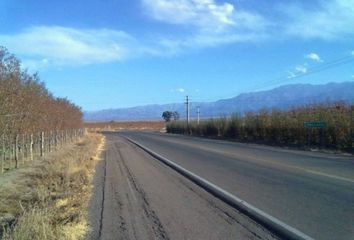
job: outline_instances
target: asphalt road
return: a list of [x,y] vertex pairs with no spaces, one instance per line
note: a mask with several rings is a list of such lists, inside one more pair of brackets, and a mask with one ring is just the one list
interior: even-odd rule
[[105,150],[102,155],[103,160],[97,165],[94,181],[94,189],[89,208],[89,221],[91,230],[87,237],[87,239],[167,239],[263,239],[277,239],[273,235],[250,219],[213,196],[179,174],[155,159],[145,152],[116,133],[107,133]]
[[289,150],[280,148],[205,139],[158,133],[136,132],[122,132],[120,136],[127,136],[145,146],[244,200],[293,227],[316,239],[354,239],[354,161],[353,156]]

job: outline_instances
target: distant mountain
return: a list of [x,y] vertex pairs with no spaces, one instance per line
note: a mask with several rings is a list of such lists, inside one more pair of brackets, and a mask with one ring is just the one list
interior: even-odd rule
[[[354,82],[345,82],[341,83],[330,83],[323,85],[297,84],[285,85],[271,90],[248,93],[241,94],[233,98],[219,100],[214,102],[192,102],[190,110],[191,117],[195,117],[196,113],[196,107],[200,106],[201,118],[212,117],[225,115],[229,115],[236,112],[241,113],[249,111],[256,111],[265,108],[273,109],[271,108],[286,109],[292,107],[301,106],[310,104],[337,101],[354,102]],[[185,105],[182,103],[173,103],[175,104],[151,105],[141,106],[126,108],[110,109],[84,113],[84,120],[89,122],[96,121],[125,121],[130,120],[134,121],[141,120],[161,120],[161,116],[162,112],[167,110],[172,111],[177,111],[181,114],[181,118],[185,116]]]

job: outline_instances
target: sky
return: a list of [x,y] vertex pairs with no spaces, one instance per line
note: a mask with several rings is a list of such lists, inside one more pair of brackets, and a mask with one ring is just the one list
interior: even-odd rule
[[212,101],[235,96],[241,93],[270,89],[285,84],[299,83],[322,84],[330,82],[354,81],[354,0],[224,0],[74,0],[0,0],[0,46],[4,46],[21,60],[23,68],[32,73],[38,72],[41,79],[55,96],[68,98],[80,106],[86,111],[115,108],[129,107],[138,105],[183,102],[186,95],[193,101]]

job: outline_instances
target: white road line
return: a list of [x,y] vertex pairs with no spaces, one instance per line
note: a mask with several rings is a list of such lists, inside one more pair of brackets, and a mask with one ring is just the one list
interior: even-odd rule
[[204,189],[220,199],[226,203],[236,208],[280,237],[284,239],[293,240],[312,240],[314,239],[299,230],[290,226],[276,218],[266,213],[243,200],[235,196],[214,184],[202,178],[190,171],[184,168],[172,161],[158,154],[133,140],[128,137],[124,136],[127,140],[139,147],[154,157],[178,172],[184,176],[197,184]]

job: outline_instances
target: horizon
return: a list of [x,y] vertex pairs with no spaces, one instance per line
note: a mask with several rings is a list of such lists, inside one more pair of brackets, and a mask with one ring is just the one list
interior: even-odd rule
[[211,0],[136,0],[122,3],[114,0],[102,3],[96,0],[82,1],[43,1],[5,0],[0,3],[0,45],[5,47],[22,61],[22,66],[30,72],[39,72],[41,79],[55,96],[68,98],[87,112],[108,109],[127,108],[144,105],[177,103],[182,102],[185,95],[190,95],[193,102],[211,102],[236,96],[240,94],[267,90],[290,84],[324,84],[332,82],[346,82],[354,80],[354,73],[352,65],[354,58],[354,5],[350,0],[311,1],[301,0],[286,5],[280,0],[270,3],[253,0],[245,1],[227,0],[223,1]]
[[[289,87],[293,85],[303,85],[320,86],[324,86],[330,84],[339,84],[350,83],[354,83],[354,81],[346,81],[344,82],[330,82],[322,84],[301,83],[297,83],[281,85],[271,89],[265,90],[261,90],[257,91],[240,93],[235,96],[228,98],[217,99],[213,101],[198,102],[192,101],[189,103],[213,103],[218,101],[227,100],[238,97],[241,95],[245,94],[249,94],[265,92],[271,91],[280,88],[285,87]],[[91,113],[110,110],[125,109],[135,108],[142,107],[154,106],[171,105],[179,104],[184,103],[183,101],[185,97],[184,95],[180,102],[173,102],[161,104],[155,103],[143,105],[134,105],[136,106],[117,108],[119,107],[114,108],[100,109],[99,110],[87,111],[84,110],[84,113]]]

